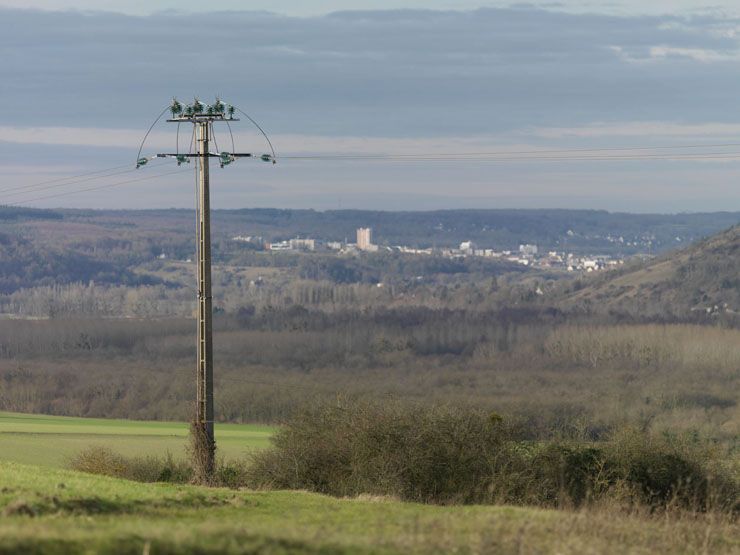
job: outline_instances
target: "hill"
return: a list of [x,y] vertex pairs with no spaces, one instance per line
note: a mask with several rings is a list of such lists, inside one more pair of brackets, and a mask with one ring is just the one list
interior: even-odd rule
[[337,499],[303,492],[253,491],[138,483],[80,473],[0,462],[0,554],[21,553],[180,553],[247,553],[316,554],[365,553],[654,553],[728,553],[737,548],[737,524],[710,516],[632,515],[614,508],[575,512],[499,506],[433,506],[399,502],[386,498]]
[[565,294],[559,302],[560,306],[644,317],[673,317],[681,319],[692,317],[725,317],[736,320],[740,312],[740,226],[736,226],[703,240],[685,249],[666,254],[648,263],[630,266],[618,272],[604,274],[578,284]]
[[[392,260],[376,260],[378,267],[337,260],[335,253],[324,253],[330,260],[311,259],[312,265],[295,253],[263,251],[263,242],[281,241],[299,236],[330,242],[354,241],[356,227],[372,226],[376,243],[387,246],[457,248],[463,241],[473,241],[479,249],[518,250],[520,244],[536,244],[542,253],[553,251],[616,257],[661,253],[706,237],[740,221],[740,212],[662,215],[613,213],[593,210],[448,210],[428,212],[380,212],[353,210],[318,211],[310,210],[244,209],[213,211],[213,256],[216,272],[226,267],[293,267],[301,278],[346,282],[373,282],[389,278],[412,279],[420,275],[469,273],[471,264],[493,276],[511,270],[478,258],[464,263],[447,261],[439,269],[417,259],[397,269],[398,255]],[[185,278],[166,265],[176,261],[183,264],[194,256],[193,215],[189,210],[104,211],[100,210],[43,210],[0,207],[0,297],[24,289],[93,282],[103,286],[139,287],[157,285],[169,288],[189,287],[193,271],[188,267]],[[236,236],[251,236],[255,241],[234,241]]]

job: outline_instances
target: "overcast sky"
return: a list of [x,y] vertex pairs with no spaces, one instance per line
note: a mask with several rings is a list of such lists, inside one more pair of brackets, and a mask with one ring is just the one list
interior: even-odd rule
[[[217,93],[248,111],[268,130],[280,155],[315,152],[412,153],[510,151],[740,143],[740,15],[727,1],[708,8],[697,2],[570,2],[510,7],[502,2],[389,1],[249,2],[250,12],[232,11],[247,4],[234,1],[122,2],[0,0],[0,52],[3,62],[0,127],[0,203],[23,201],[67,190],[62,187],[22,196],[1,190],[133,161],[143,132],[172,96],[209,98]],[[254,206],[410,209],[477,207],[584,207],[636,211],[740,210],[740,161],[726,160],[475,162],[373,162],[283,161],[276,166],[243,162],[214,174],[213,204],[218,207]],[[133,207],[192,206],[192,179],[185,174],[29,203],[40,206]],[[144,153],[173,148],[175,129],[164,124],[156,127]],[[237,150],[264,151],[268,147],[242,122],[237,131]],[[740,153],[739,147],[709,147],[701,152]],[[111,178],[78,185],[82,188],[115,181]],[[143,177],[157,168],[118,178]]]
[[159,12],[175,10],[183,12],[201,13],[211,11],[238,11],[248,9],[254,11],[264,11],[296,16],[315,16],[343,10],[373,10],[416,9],[439,10],[469,10],[484,7],[497,7],[524,6],[548,8],[576,13],[591,12],[623,15],[721,13],[730,14],[740,12],[740,8],[735,0],[710,0],[706,2],[691,0],[555,0],[514,2],[510,0],[481,1],[477,0],[257,0],[210,0],[206,2],[198,0],[0,0],[0,6],[20,8],[35,8],[49,10],[88,10],[105,11],[137,15],[148,15]]

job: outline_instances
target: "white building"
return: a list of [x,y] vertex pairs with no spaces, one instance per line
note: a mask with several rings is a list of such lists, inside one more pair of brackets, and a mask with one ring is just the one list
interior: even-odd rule
[[274,251],[282,251],[291,250],[291,246],[289,241],[281,241],[279,242],[273,242],[269,244],[269,250]]
[[475,243],[472,241],[466,241],[461,243],[459,249],[462,253],[466,254],[473,255],[477,247]]
[[290,247],[293,250],[303,250],[314,251],[316,248],[316,241],[313,239],[304,239],[296,238],[289,241]]
[[524,255],[529,256],[533,256],[538,254],[538,249],[537,245],[529,244],[519,244],[519,252]]
[[377,251],[378,249],[377,245],[374,245],[372,241],[372,228],[357,228],[357,249],[364,251]]

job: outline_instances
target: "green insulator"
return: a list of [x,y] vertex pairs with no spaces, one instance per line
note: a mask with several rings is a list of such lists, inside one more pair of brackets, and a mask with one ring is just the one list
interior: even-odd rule
[[213,107],[216,114],[223,114],[224,112],[224,105],[221,101],[217,100]]
[[184,155],[177,155],[176,158],[178,166],[182,164],[183,163],[189,163],[189,158]]
[[230,117],[234,117],[233,116],[235,112],[235,107],[231,105],[229,105],[227,109],[227,112]]
[[148,159],[143,157],[137,160],[137,168],[147,164],[148,163]]
[[220,165],[222,168],[225,166],[230,164],[235,161],[235,157],[231,154],[227,152],[224,152],[220,153]]
[[172,104],[170,108],[171,114],[172,112],[173,117],[178,115],[182,113],[182,105],[175,99]]
[[262,161],[269,162],[273,161],[273,159],[271,155],[267,154],[263,154],[260,158]]
[[199,114],[203,113],[204,108],[203,104],[196,100],[192,107],[193,109],[193,113],[195,114]]

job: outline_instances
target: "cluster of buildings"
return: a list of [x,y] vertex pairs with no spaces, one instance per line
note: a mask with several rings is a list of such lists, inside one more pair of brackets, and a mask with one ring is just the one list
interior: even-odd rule
[[358,228],[356,232],[356,243],[332,242],[322,242],[318,240],[310,238],[296,238],[274,242],[267,242],[260,236],[248,236],[238,235],[231,238],[232,241],[246,243],[254,245],[270,251],[312,251],[321,250],[344,251],[352,251],[377,252],[380,247],[372,242],[372,228]]
[[499,259],[520,264],[526,266],[549,269],[563,269],[569,271],[575,271],[592,272],[617,267],[625,262],[620,258],[614,258],[608,255],[595,255],[583,256],[570,253],[551,251],[540,253],[538,246],[533,244],[523,244],[519,245],[518,251],[505,250],[499,251],[492,249],[481,249],[471,241],[466,241],[461,243],[458,249],[442,249],[441,254],[448,257],[469,256],[474,256]]
[[521,244],[517,251],[480,248],[472,241],[463,241],[458,248],[422,249],[404,246],[382,247],[373,243],[373,232],[371,227],[363,227],[356,230],[356,243],[340,242],[323,242],[309,238],[297,238],[275,242],[266,242],[260,236],[234,236],[233,241],[252,243],[270,251],[309,251],[326,250],[341,253],[375,252],[384,250],[416,255],[429,255],[436,254],[451,258],[467,257],[471,256],[498,259],[516,263],[526,266],[547,269],[560,269],[570,271],[592,272],[612,268],[622,264],[624,260],[606,255],[598,256],[583,256],[570,253],[551,251],[542,254],[536,244]]

